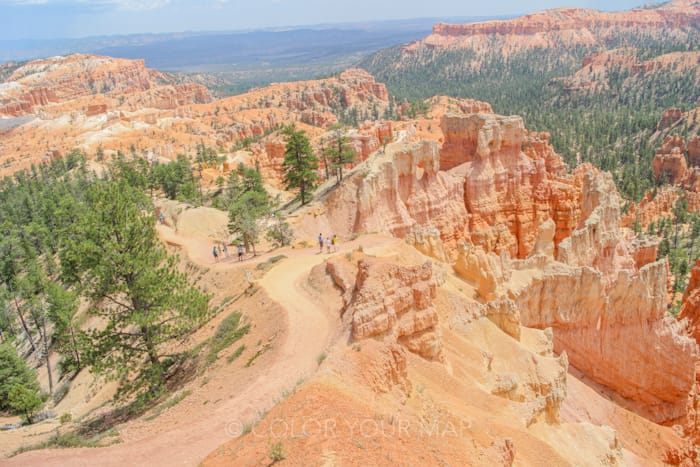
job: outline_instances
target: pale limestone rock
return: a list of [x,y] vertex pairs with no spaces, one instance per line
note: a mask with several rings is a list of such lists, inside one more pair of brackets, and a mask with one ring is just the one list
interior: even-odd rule
[[432,277],[432,265],[428,262],[421,266],[405,267],[370,258],[360,260],[357,281],[357,288],[348,311],[352,317],[352,336],[355,341],[378,336],[388,342],[398,342],[411,351],[431,360],[443,360],[440,328],[438,324],[438,316],[432,302],[436,292],[436,285]]
[[499,294],[499,289],[500,285],[508,281],[510,277],[510,273],[509,260],[504,251],[500,256],[491,253],[487,253],[480,247],[476,247],[470,244],[461,244],[458,258],[453,267],[459,276],[474,285],[481,297],[486,300],[494,300]]

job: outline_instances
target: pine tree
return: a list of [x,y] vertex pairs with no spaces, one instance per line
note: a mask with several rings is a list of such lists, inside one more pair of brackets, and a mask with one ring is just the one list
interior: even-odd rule
[[78,309],[78,298],[75,293],[54,282],[49,282],[47,286],[47,315],[53,326],[52,340],[63,359],[59,365],[65,371],[79,371],[82,367],[80,351],[80,331],[75,322],[75,315]]
[[27,422],[32,423],[32,416],[42,407],[42,399],[36,391],[19,384],[17,384],[10,389],[8,396],[8,404],[15,413],[21,413],[25,415]]
[[35,394],[39,392],[39,386],[37,380],[36,375],[18,355],[14,347],[8,344],[2,344],[0,347],[0,411],[9,411],[16,412],[17,408],[11,403],[10,393],[14,387],[18,386],[23,387]]
[[316,172],[318,168],[318,160],[314,155],[308,138],[303,130],[296,130],[293,124],[281,131],[287,138],[284,161],[282,165],[284,173],[284,178],[285,188],[289,190],[299,190],[299,195],[302,205],[306,204],[307,200],[306,195],[317,186],[318,176]]
[[341,182],[343,178],[343,169],[346,165],[354,162],[356,156],[355,151],[350,144],[349,139],[340,128],[336,128],[333,132],[328,146],[325,149],[326,155],[331,162],[331,164],[336,175],[337,183]]
[[255,245],[260,234],[259,220],[270,212],[270,198],[262,183],[262,178],[256,170],[245,167],[241,164],[238,169],[242,176],[230,177],[228,190],[233,199],[229,208],[229,232],[240,237],[248,251],[252,248],[254,256],[256,254]]
[[95,183],[87,194],[88,207],[81,219],[70,231],[61,258],[64,278],[92,301],[89,312],[100,319],[100,326],[85,330],[87,343],[81,357],[96,371],[121,380],[119,395],[144,390],[141,394],[147,398],[157,395],[167,376],[169,368],[179,355],[173,349],[172,342],[182,340],[208,317],[208,297],[188,283],[186,275],[178,271],[176,256],[168,256],[157,236],[151,206],[143,192],[117,182]]

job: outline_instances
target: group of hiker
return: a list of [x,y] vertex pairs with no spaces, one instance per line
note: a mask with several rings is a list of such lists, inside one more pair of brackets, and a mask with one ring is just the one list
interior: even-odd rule
[[[219,244],[214,244],[212,251],[212,255],[214,256],[214,260],[217,261],[219,257],[228,257],[228,248],[226,242],[222,242]],[[238,262],[243,260],[244,248],[242,243],[239,243],[237,246]]]
[[[327,249],[327,253],[337,252],[338,239],[335,233],[332,237],[326,236],[325,239],[325,244]],[[319,233],[318,239],[319,249],[319,253],[323,253],[324,239],[322,233]]]
[[[339,241],[337,235],[330,236],[326,236],[324,242],[324,237],[322,233],[319,233],[318,239],[319,249],[319,253],[323,253],[324,246],[325,244],[327,253],[336,252],[338,251],[338,243]],[[215,243],[213,247],[212,252],[215,262],[218,262],[219,258],[228,258],[228,248],[226,242],[222,242],[220,243]],[[244,251],[244,247],[242,243],[238,243],[237,248],[238,261],[243,261]]]

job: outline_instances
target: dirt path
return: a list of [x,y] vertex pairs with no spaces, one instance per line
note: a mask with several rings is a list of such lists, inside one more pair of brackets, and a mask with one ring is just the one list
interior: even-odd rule
[[[176,426],[137,440],[99,449],[76,449],[32,451],[3,461],[3,465],[82,466],[100,465],[104,466],[147,465],[151,466],[196,465],[215,448],[239,434],[243,423],[254,422],[259,413],[270,408],[283,392],[292,388],[302,379],[309,377],[317,369],[317,358],[328,345],[331,332],[326,312],[306,294],[300,284],[313,266],[322,262],[327,256],[313,253],[311,249],[285,251],[289,258],[279,263],[258,282],[271,299],[281,304],[287,310],[289,327],[278,358],[265,374],[260,374],[255,382],[221,404],[212,415],[197,419],[180,420]],[[236,266],[227,262],[212,264],[212,259],[204,254],[206,241],[183,238],[168,229],[161,229],[163,240],[183,246],[192,261],[224,270]]]

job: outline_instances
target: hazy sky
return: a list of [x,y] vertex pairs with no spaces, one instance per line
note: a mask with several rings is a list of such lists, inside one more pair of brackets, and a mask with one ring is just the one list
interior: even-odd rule
[[487,16],[521,14],[554,7],[575,6],[607,10],[624,10],[642,4],[646,0],[531,0],[527,2],[515,0],[484,1],[464,0],[410,0],[388,1],[365,0],[64,0],[0,0],[0,39],[74,37],[151,32],[162,32],[239,29],[404,18],[451,16]]

